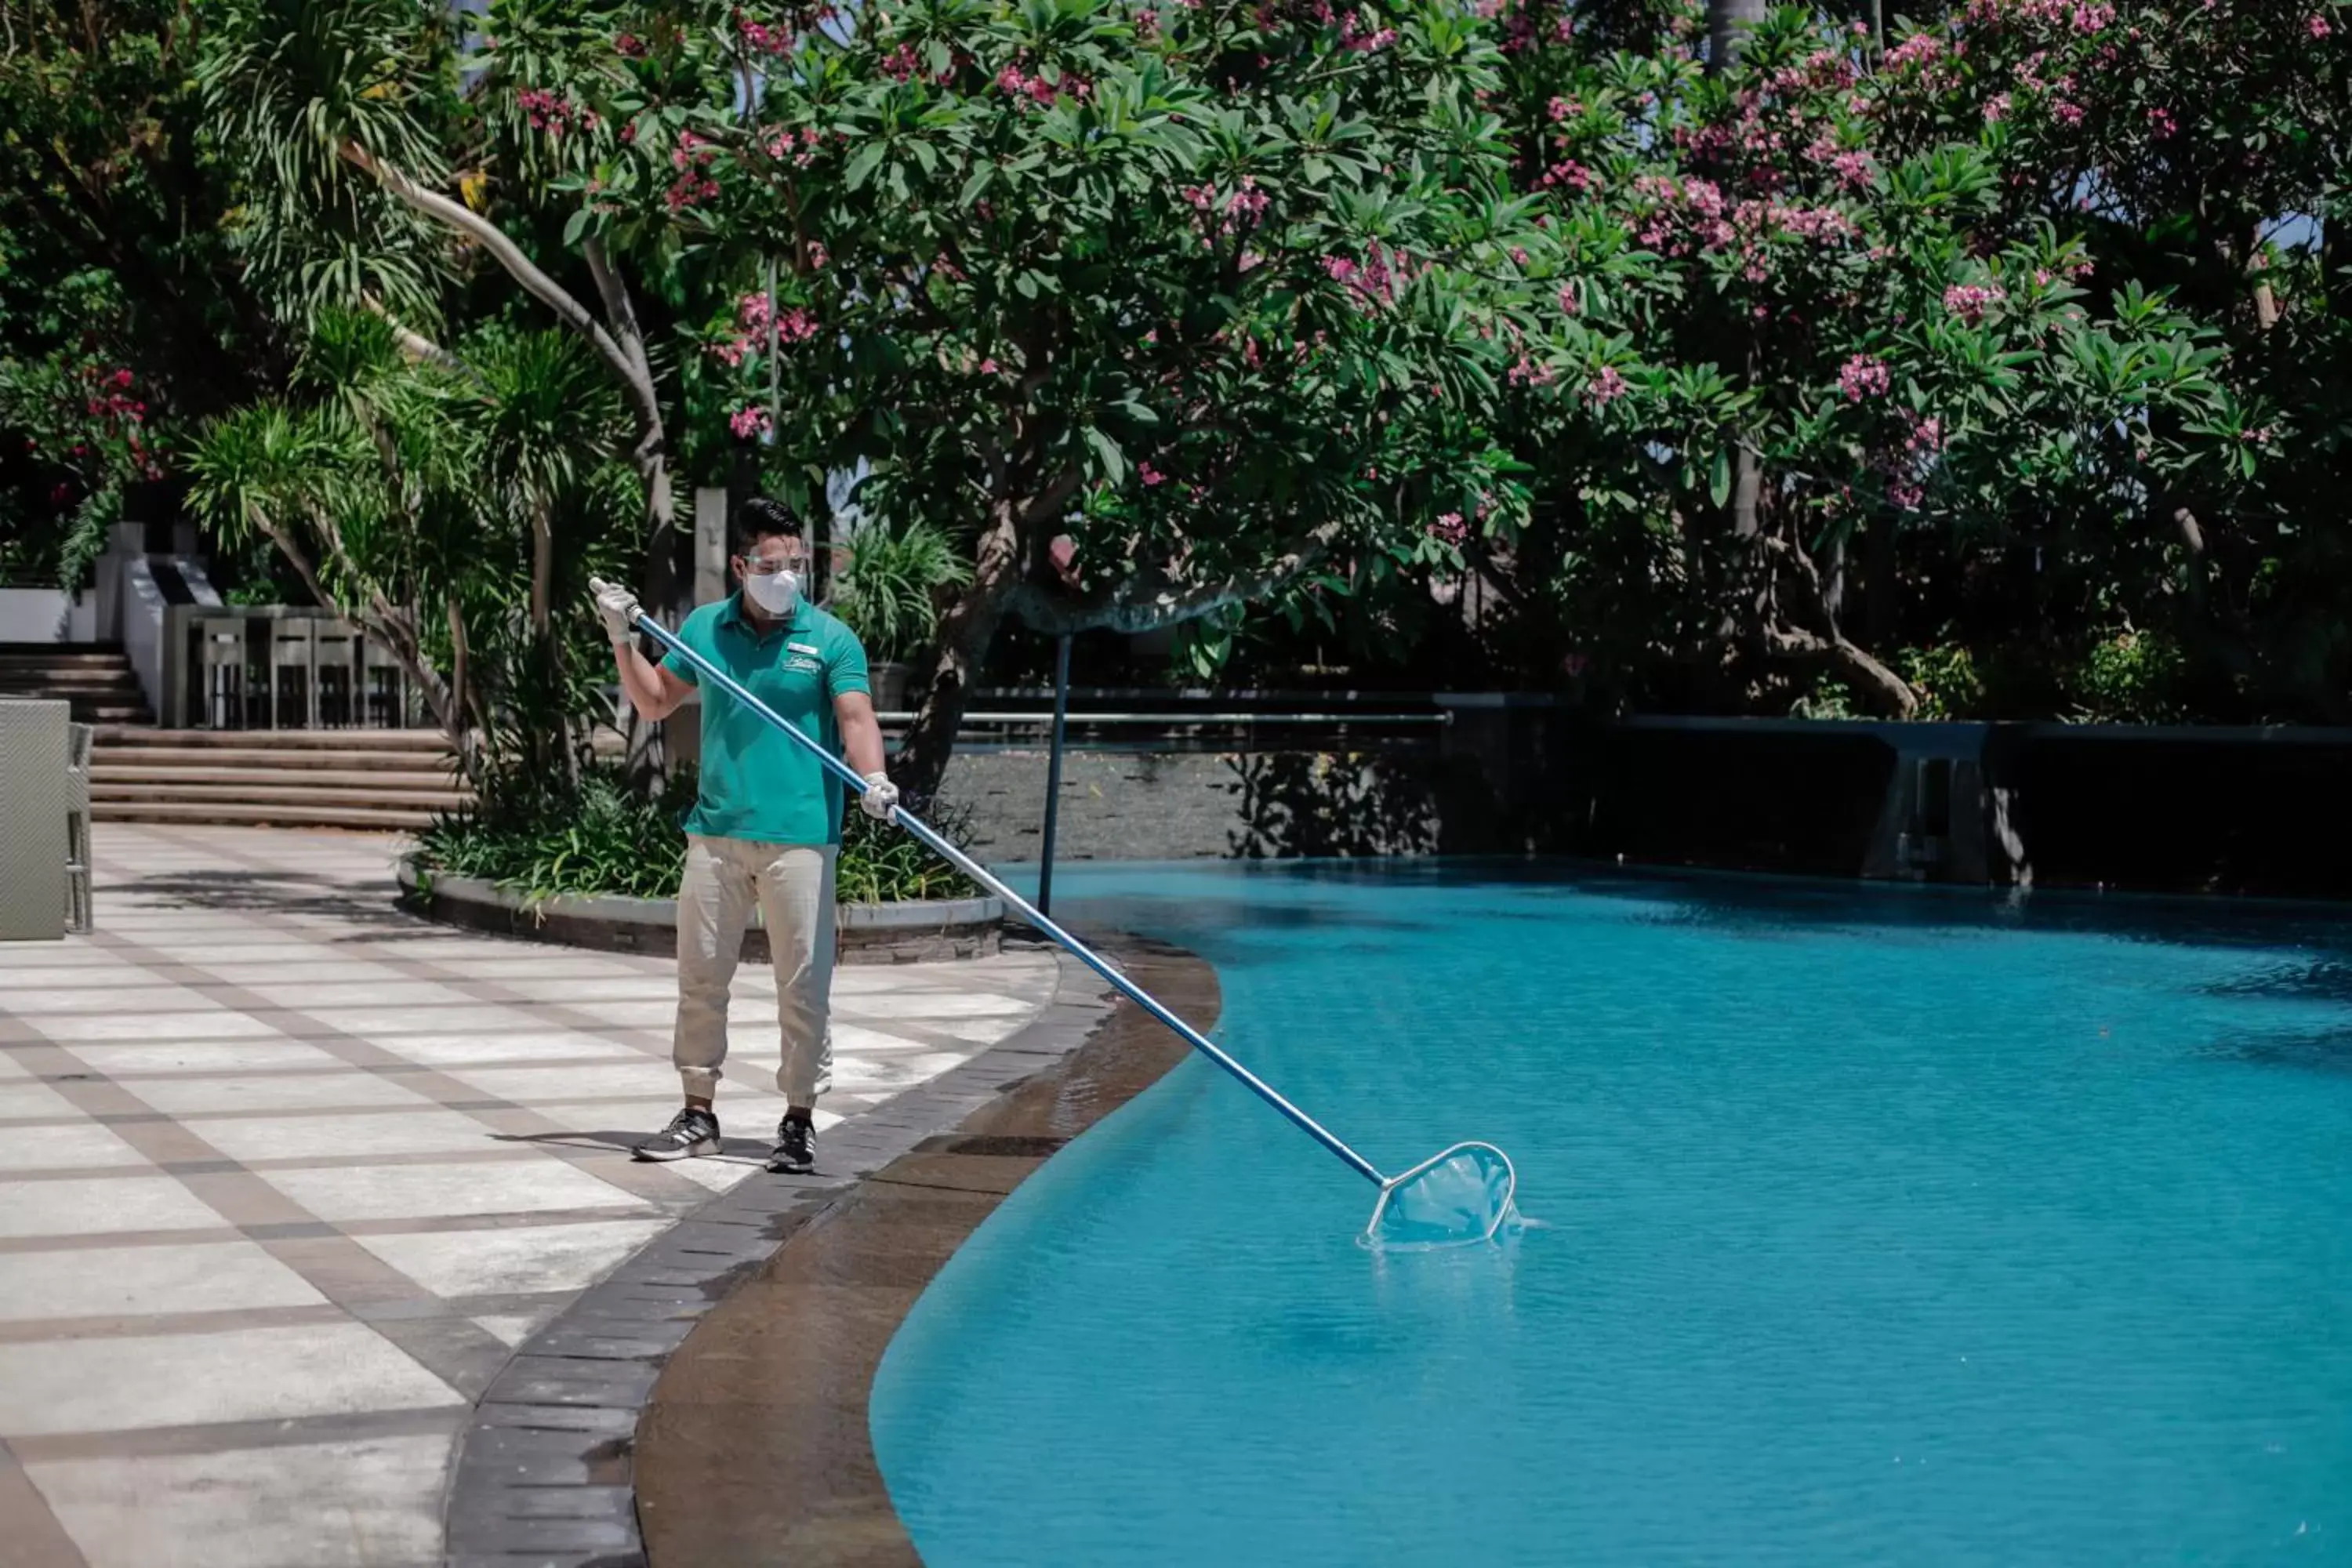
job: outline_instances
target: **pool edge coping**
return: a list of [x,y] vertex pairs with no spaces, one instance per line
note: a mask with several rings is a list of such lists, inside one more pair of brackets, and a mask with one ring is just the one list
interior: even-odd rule
[[[1058,964],[1053,996],[1015,1033],[950,1069],[830,1129],[819,1142],[822,1164],[851,1174],[753,1175],[711,1196],[656,1237],[520,1345],[467,1414],[448,1466],[442,1513],[442,1562],[454,1568],[642,1568],[648,1559],[638,1520],[635,1434],[663,1371],[700,1325],[821,1215],[851,1199],[929,1140],[982,1117],[1010,1092],[1053,1076],[1120,1010],[1108,985],[1076,960],[1048,947]],[[1115,955],[1156,947],[1117,936],[1105,944]]]
[[[954,1128],[925,1138],[810,1215],[669,1357],[640,1417],[636,1433],[639,1524],[650,1564],[725,1562],[732,1568],[915,1568],[921,1563],[881,1476],[868,1421],[874,1379],[899,1327],[931,1280],[999,1205],[1061,1148],[1160,1080],[1190,1049],[1131,1002],[1109,998],[1076,1047],[963,1117]],[[1213,1027],[1223,1001],[1214,967],[1188,950],[1123,937],[1111,949],[1124,969],[1203,1029]],[[1064,955],[1065,975],[1083,981],[1091,974]]]

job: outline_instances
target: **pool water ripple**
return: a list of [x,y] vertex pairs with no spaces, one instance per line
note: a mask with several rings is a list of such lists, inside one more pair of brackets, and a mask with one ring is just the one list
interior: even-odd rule
[[1205,1064],[1192,1061],[1045,1164],[953,1258],[901,1328],[873,1391],[875,1446],[896,1504],[930,1568],[1114,1564],[2050,1563],[2352,1563],[2352,929],[2316,915],[2042,901],[2026,910],[1948,895],[1360,867],[1071,868],[1056,879],[1069,912],[1190,945],[1219,966],[1226,995],[1221,1041],[1388,1170],[1475,1137],[1509,1152],[1534,1227],[1506,1247],[1394,1257],[1357,1247],[1371,1189]]

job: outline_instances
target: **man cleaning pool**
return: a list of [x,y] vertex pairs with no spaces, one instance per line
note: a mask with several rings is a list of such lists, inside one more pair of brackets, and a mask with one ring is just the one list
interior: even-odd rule
[[[684,1107],[663,1130],[634,1146],[637,1159],[665,1161],[719,1152],[722,1140],[713,1101],[726,1055],[729,993],[753,905],[762,912],[776,980],[782,1050],[775,1080],[787,1106],[767,1168],[798,1173],[814,1168],[814,1102],[830,1078],[829,989],[835,952],[835,883],[844,792],[811,754],[722,689],[703,689],[698,800],[685,823],[689,846],[677,902],[678,1007],[672,1050],[684,1091]],[[677,638],[826,748],[843,755],[866,784],[859,805],[869,816],[887,820],[898,793],[887,777],[882,733],[868,693],[866,653],[847,626],[803,597],[809,553],[803,521],[782,504],[759,498],[743,505],[730,541],[737,593],[689,614]],[[644,657],[633,630],[639,605],[626,588],[594,583],[596,609],[613,644],[622,688],[647,721],[667,719],[700,682],[694,667],[674,652],[657,665]]]

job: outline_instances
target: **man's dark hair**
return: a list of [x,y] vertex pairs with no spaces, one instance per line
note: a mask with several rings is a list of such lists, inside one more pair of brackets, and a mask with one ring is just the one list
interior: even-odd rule
[[805,532],[803,521],[789,506],[765,497],[754,497],[745,501],[735,512],[730,531],[730,554],[748,558],[761,540],[772,537],[802,539]]

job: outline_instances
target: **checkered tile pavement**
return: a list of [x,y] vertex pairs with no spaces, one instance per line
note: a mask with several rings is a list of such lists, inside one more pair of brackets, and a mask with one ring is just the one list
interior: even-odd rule
[[[630,1163],[626,1144],[665,1121],[677,1102],[667,1055],[675,976],[667,960],[585,952],[446,931],[393,909],[390,838],[100,824],[97,933],[61,943],[0,945],[0,1556],[13,1567],[400,1568],[439,1562],[444,1472],[465,1412],[517,1344],[574,1296],[714,1191],[757,1175],[776,1118],[773,984],[763,964],[739,974],[720,1110],[730,1138],[724,1157],[656,1166]],[[835,982],[835,1083],[817,1113],[820,1129],[960,1064],[1024,1026],[1054,994],[1057,968],[1042,953],[958,963],[843,968]]]

